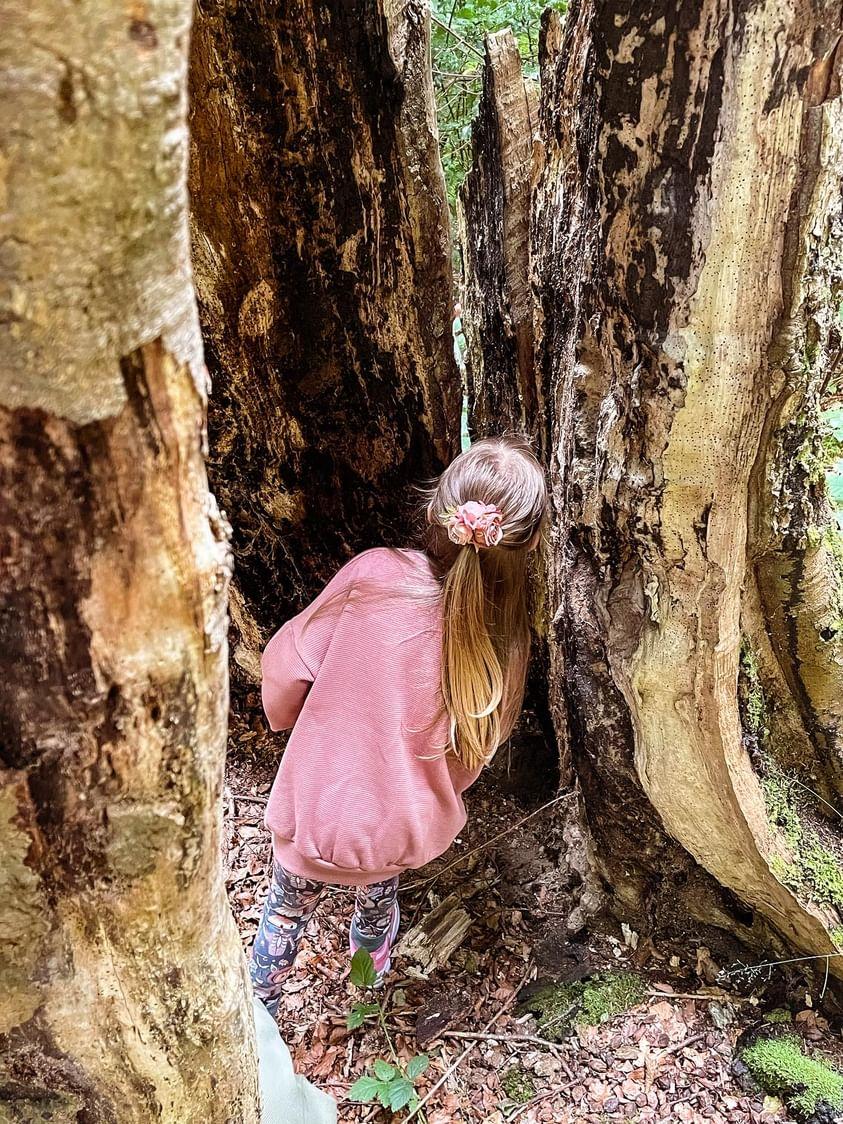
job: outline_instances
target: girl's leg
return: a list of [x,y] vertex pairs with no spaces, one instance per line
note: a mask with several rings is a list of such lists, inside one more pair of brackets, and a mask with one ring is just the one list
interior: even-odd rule
[[352,954],[360,948],[365,948],[372,956],[379,983],[389,969],[391,961],[391,946],[397,932],[400,916],[397,898],[398,877],[357,889],[355,910],[351,925],[350,942]]
[[302,934],[316,906],[324,888],[324,884],[289,873],[273,858],[272,878],[270,888],[252,950],[250,973],[255,993],[273,1016],[277,1013],[283,983],[294,961]]

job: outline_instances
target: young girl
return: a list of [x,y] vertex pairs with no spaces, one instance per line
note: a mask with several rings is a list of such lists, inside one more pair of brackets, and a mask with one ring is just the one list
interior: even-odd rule
[[273,835],[272,883],[252,952],[251,973],[256,993],[274,1015],[302,934],[326,883],[357,887],[356,905],[350,932],[350,950],[368,949],[381,982],[390,965],[391,948],[399,926],[397,888],[400,872],[423,866],[448,848],[466,823],[462,795],[510,732],[522,703],[529,642],[526,578],[528,553],[537,545],[547,502],[544,474],[525,441],[513,438],[479,440],[450,464],[429,495],[424,550],[372,549],[349,561],[310,606],[276,632],[263,654],[263,705],[272,730],[293,730],[267,804],[265,820]]

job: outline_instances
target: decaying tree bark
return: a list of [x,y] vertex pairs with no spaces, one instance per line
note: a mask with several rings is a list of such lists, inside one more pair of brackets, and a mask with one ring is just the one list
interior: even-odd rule
[[257,650],[269,630],[304,601],[352,552],[377,543],[405,541],[412,502],[410,484],[437,472],[455,450],[459,427],[459,390],[450,332],[452,289],[447,208],[434,119],[427,11],[421,0],[324,5],[298,0],[277,4],[200,0],[190,74],[193,94],[191,184],[196,280],[213,388],[210,409],[212,482],[233,525],[237,588],[233,602],[235,659],[249,677],[257,671]]
[[843,341],[843,186],[840,136],[843,129],[839,84],[840,40],[837,47],[811,69],[805,92],[808,103],[800,144],[800,176],[783,252],[782,313],[768,355],[771,400],[750,485],[747,592],[743,610],[744,630],[750,638],[765,704],[767,734],[780,758],[829,804],[843,794],[843,539],[827,494],[822,407],[831,378],[839,378]]
[[[788,946],[810,955],[836,951],[828,934],[840,921],[834,909],[786,886],[776,872],[791,859],[785,838],[772,823],[744,741],[737,696],[750,480],[774,394],[782,393],[769,355],[782,315],[782,292],[796,291],[805,235],[826,223],[830,194],[824,191],[800,208],[802,140],[838,107],[812,108],[805,81],[840,37],[839,10],[805,2],[795,8],[772,0],[760,5],[654,5],[633,13],[625,5],[582,3],[574,11],[549,81],[541,121],[546,156],[536,194],[534,258],[540,301],[538,367],[544,399],[550,404],[547,444],[559,536],[549,560],[549,581],[559,608],[550,639],[554,712],[571,715],[573,756],[607,879],[620,899],[641,914],[672,883],[673,849],[662,841],[663,829],[743,905],[737,916],[745,930],[754,918]],[[840,129],[826,158],[840,176]],[[772,40],[780,45],[777,66],[768,52]]]
[[472,128],[473,164],[460,191],[458,207],[464,263],[464,322],[469,404],[472,431],[477,437],[501,431],[502,419],[523,431],[537,422],[533,360],[533,310],[529,277],[530,196],[534,137],[537,121],[537,92],[533,83],[524,80],[518,46],[509,29],[486,36],[482,94]]
[[[754,946],[824,957],[840,938],[840,836],[832,819],[802,831],[787,787],[776,809],[769,793],[781,767],[810,789],[810,815],[821,822],[839,780],[843,662],[840,658],[840,573],[816,463],[800,469],[798,450],[811,451],[818,400],[835,347],[843,249],[840,221],[843,132],[839,96],[840,10],[821,2],[672,5],[658,0],[643,7],[585,0],[572,5],[563,32],[555,16],[545,19],[538,149],[530,247],[536,340],[536,426],[552,484],[553,534],[546,560],[550,704],[567,768],[576,775],[602,878],[617,911],[655,934],[694,918],[697,933],[712,940],[717,926]],[[514,375],[505,369],[490,401],[512,397]],[[826,872],[812,880],[809,857],[798,849],[807,839]],[[763,732],[748,730],[747,711],[762,715]],[[831,972],[843,977],[843,960],[829,960]]]
[[226,588],[230,566],[226,532],[207,487],[203,458],[205,374],[190,272],[187,218],[186,58],[191,5],[183,0],[151,0],[135,14],[119,5],[94,2],[68,16],[61,4],[40,0],[8,6],[3,41],[3,233],[0,288],[3,357],[0,366],[0,474],[4,508],[0,532],[0,900],[0,1097],[3,1119],[187,1124],[258,1119],[251,1003],[243,958],[225,897],[219,852],[221,797],[227,706]]

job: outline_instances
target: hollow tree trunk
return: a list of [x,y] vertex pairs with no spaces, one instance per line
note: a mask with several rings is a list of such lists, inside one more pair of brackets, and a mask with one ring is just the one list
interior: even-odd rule
[[523,430],[537,423],[533,361],[533,312],[529,275],[530,196],[534,137],[537,121],[537,89],[523,77],[519,50],[512,32],[507,29],[485,37],[482,92],[472,130],[473,165],[459,193],[458,206],[464,261],[464,319],[469,406],[472,431],[477,437],[500,432],[502,420]]
[[177,0],[150,0],[140,17],[115,4],[93,3],[68,16],[58,2],[13,3],[4,30],[4,238],[0,269],[3,332],[0,371],[0,474],[4,508],[0,532],[0,888],[0,1099],[14,1120],[129,1122],[250,1122],[258,1119],[251,1007],[243,959],[224,893],[219,852],[222,774],[227,710],[226,586],[230,566],[226,530],[208,491],[203,461],[205,374],[189,264],[186,182],[186,73],[191,4]]
[[[836,344],[829,313],[840,274],[840,184],[842,131],[835,73],[840,11],[820,3],[629,5],[585,0],[572,6],[563,32],[556,17],[546,17],[531,243],[540,439],[552,486],[553,532],[546,562],[550,704],[568,770],[577,777],[602,879],[617,912],[654,934],[679,927],[712,942],[717,927],[749,944],[815,956],[834,954],[842,901],[794,878],[793,833],[779,830],[761,787],[780,754],[805,770],[827,798],[840,771],[835,743],[843,677],[835,634],[822,640],[839,586],[825,555],[816,558],[817,498],[810,511],[812,532],[781,517],[781,510],[811,507],[805,481],[782,461],[791,417],[824,381],[823,358]],[[742,645],[776,714],[754,768],[738,686]],[[814,342],[815,365],[794,362],[805,336]],[[824,854],[832,883],[841,876],[834,843]],[[843,960],[830,960],[831,972],[843,977]],[[785,503],[781,480],[796,493]]]
[[457,449],[459,390],[451,339],[452,287],[447,207],[434,119],[427,8],[418,0],[400,4],[371,0],[325,5],[299,0],[276,4],[200,0],[192,58],[193,107],[191,180],[194,257],[200,308],[213,387],[210,409],[211,479],[234,528],[236,571],[234,657],[247,676],[254,678],[260,641],[356,550],[382,542],[405,542],[413,500],[409,484],[436,473]]

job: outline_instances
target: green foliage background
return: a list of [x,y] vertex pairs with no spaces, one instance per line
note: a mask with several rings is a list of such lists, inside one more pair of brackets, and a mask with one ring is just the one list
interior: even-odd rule
[[545,8],[552,7],[563,14],[567,8],[567,0],[454,0],[432,0],[432,60],[441,150],[449,201],[453,215],[457,192],[470,164],[471,122],[475,114],[481,89],[481,69],[484,35],[510,27],[518,42],[525,75],[538,80],[538,45],[541,14]]

